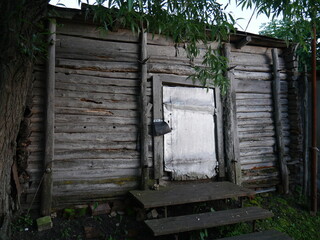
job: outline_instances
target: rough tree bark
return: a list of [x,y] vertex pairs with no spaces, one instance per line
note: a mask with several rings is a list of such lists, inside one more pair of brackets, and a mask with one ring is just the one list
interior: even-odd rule
[[23,116],[28,90],[32,82],[33,63],[35,54],[36,47],[35,43],[39,29],[39,23],[45,17],[48,0],[35,0],[31,1],[11,0],[1,0],[0,5],[0,68],[0,239],[5,239],[8,233],[10,219],[14,210],[16,210],[16,199],[12,196],[14,185],[11,185],[11,171],[16,151],[16,140],[19,129],[19,126]]

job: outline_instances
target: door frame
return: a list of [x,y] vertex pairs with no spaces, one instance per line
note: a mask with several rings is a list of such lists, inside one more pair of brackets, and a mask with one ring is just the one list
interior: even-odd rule
[[[152,122],[156,122],[164,119],[163,112],[163,104],[162,87],[165,85],[172,86],[199,87],[203,88],[204,86],[198,82],[194,82],[190,79],[184,76],[166,75],[153,75],[151,79],[152,85],[153,114],[152,118]],[[219,178],[225,178],[225,167],[223,139],[223,116],[221,99],[220,88],[212,88],[215,96],[216,106],[216,112],[214,118],[216,124],[215,128],[217,163],[218,161],[218,174]],[[157,136],[153,135],[153,153],[154,179],[159,180],[163,178],[164,172],[163,170],[164,168],[163,164],[164,160],[164,136]]]

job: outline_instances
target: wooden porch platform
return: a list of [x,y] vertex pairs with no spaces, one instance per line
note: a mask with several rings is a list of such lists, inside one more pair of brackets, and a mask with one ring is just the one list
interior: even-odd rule
[[145,208],[152,208],[192,203],[211,201],[230,198],[239,197],[247,197],[254,196],[255,192],[251,190],[238,186],[230,182],[211,182],[207,183],[193,183],[173,185],[156,190],[139,191],[139,190],[130,191],[130,194]]
[[[191,182],[159,188],[161,190],[150,190],[142,191],[134,190],[129,192],[133,197],[143,208],[147,209],[152,208],[165,207],[165,217],[166,215],[166,207],[190,203],[197,203],[218,200],[242,197],[251,197],[255,195],[255,191],[241,187],[229,182],[217,182],[197,183]],[[146,220],[145,223],[153,233],[156,236],[171,234],[227,225],[258,220],[272,217],[273,213],[259,207],[248,207],[244,208],[238,208],[218,211],[171,217],[167,217],[159,219]],[[290,238],[281,237],[287,235],[272,231],[267,231],[268,235],[261,233],[255,233],[234,238],[228,238],[224,240],[242,240],[246,239],[275,240],[289,240]]]

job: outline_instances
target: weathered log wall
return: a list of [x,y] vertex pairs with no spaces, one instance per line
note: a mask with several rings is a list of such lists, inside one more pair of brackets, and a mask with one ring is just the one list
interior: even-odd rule
[[21,198],[21,203],[22,207],[26,209],[30,207],[38,209],[40,208],[40,197],[41,193],[40,190],[37,192],[38,187],[42,177],[43,169],[44,147],[44,120],[45,96],[46,92],[45,87],[45,66],[39,64],[35,66],[32,93],[32,103],[30,123],[30,133],[31,131],[30,140],[30,144],[28,147],[29,152],[28,161],[28,166],[26,170],[28,174],[28,180],[26,184],[24,184],[24,193]]
[[[262,189],[267,190],[273,190],[279,182],[279,163],[276,146],[274,118],[274,109],[272,91],[272,84],[274,77],[272,71],[272,64],[271,48],[248,46],[238,49],[233,46],[231,49],[230,64],[234,69],[234,76],[236,96],[236,106],[240,155],[240,160],[243,185],[258,190]],[[280,52],[279,56],[281,85],[281,97],[282,131],[284,138],[285,150],[285,160],[290,162],[289,149],[290,138],[289,135],[290,126],[288,118],[288,80],[285,68],[284,60]]]
[[[138,188],[141,176],[139,127],[140,115],[139,109],[140,65],[140,46],[139,37],[126,30],[116,32],[102,33],[93,25],[81,23],[58,21],[57,30],[55,82],[55,122],[53,175],[53,207],[59,208],[67,205],[121,196],[131,189]],[[274,112],[272,93],[272,84],[273,78],[271,48],[252,46],[245,46],[238,50],[231,44],[230,61],[234,77],[237,142],[239,142],[239,157],[241,169],[241,181],[243,185],[255,189],[273,190],[280,183],[278,159],[275,138]],[[149,104],[153,104],[151,77],[155,76],[168,85],[179,84],[192,86],[193,82],[185,82],[186,77],[193,73],[192,66],[201,62],[201,56],[192,63],[188,58],[183,45],[177,45],[168,38],[149,34],[147,43],[148,67],[147,99]],[[39,66],[35,73],[31,130],[32,130],[28,171],[31,177],[30,185],[23,197],[23,202],[26,207],[31,203],[42,176],[44,151],[43,141],[44,135],[45,73],[43,67]],[[281,89],[281,105],[283,133],[285,146],[285,160],[293,165],[297,162],[294,149],[297,145],[296,140],[302,134],[294,128],[298,109],[294,106],[296,93],[286,69],[284,54],[279,50]],[[148,165],[151,178],[161,178],[164,174],[153,167],[160,168],[154,157],[154,145],[160,142],[153,142],[151,126],[152,110],[149,111],[148,118],[149,131],[148,138],[149,146]],[[40,199],[36,195],[34,207],[38,207]],[[203,48],[200,55],[204,54]]]
[[131,189],[137,188],[140,176],[140,170],[138,129],[139,115],[138,108],[139,66],[138,62],[139,52],[138,38],[134,37],[130,31],[125,31],[121,34],[111,33],[104,36],[94,26],[84,25],[85,30],[79,25],[65,24],[57,29],[56,68],[55,138],[55,157],[53,171],[53,194],[54,206],[67,203],[75,203],[122,195]]

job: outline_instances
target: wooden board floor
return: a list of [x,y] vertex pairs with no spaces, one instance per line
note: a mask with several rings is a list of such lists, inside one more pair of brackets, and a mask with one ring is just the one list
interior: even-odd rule
[[167,206],[183,204],[188,203],[192,203],[209,201],[229,198],[251,196],[255,195],[254,191],[236,185],[230,182],[210,182],[208,183],[190,183],[175,185],[164,187],[159,190],[150,190],[142,191],[136,190],[130,191],[131,195],[145,208],[150,208]]
[[150,220],[145,221],[146,225],[151,229],[155,236],[171,234],[201,229],[227,225],[236,223],[256,220],[268,218],[273,216],[273,213],[267,210],[263,209],[259,207],[245,207],[247,208],[242,208],[219,211],[188,215],[158,219]]
[[289,236],[283,233],[279,232],[275,230],[267,230],[267,231],[251,233],[238,236],[224,238],[222,239],[216,239],[219,240],[260,240],[293,240]]

